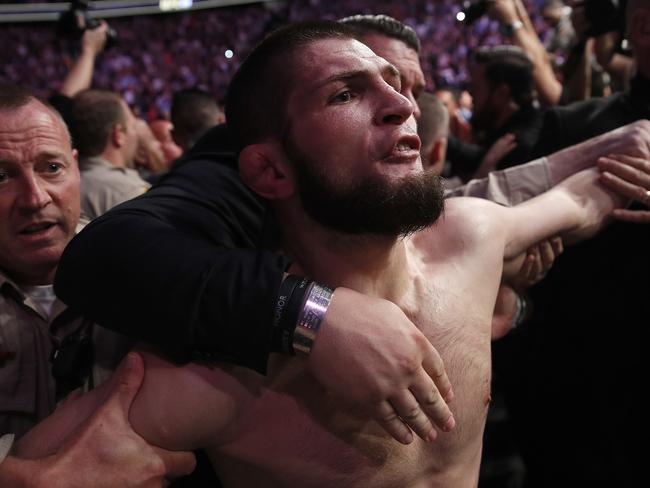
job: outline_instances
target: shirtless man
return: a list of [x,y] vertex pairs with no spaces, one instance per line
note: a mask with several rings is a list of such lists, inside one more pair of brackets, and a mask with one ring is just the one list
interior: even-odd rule
[[[569,239],[591,236],[614,206],[622,203],[598,185],[595,170],[578,173],[550,191],[517,207],[505,208],[484,200],[460,198],[447,200],[442,217],[442,192],[437,177],[422,169],[412,103],[399,93],[399,71],[358,41],[339,23],[297,24],[276,32],[252,53],[232,81],[227,117],[240,141],[240,174],[255,192],[272,201],[283,235],[284,251],[291,255],[307,275],[331,286],[344,286],[394,302],[416,323],[442,356],[456,395],[443,429],[434,443],[415,438],[409,445],[396,443],[374,422],[338,406],[309,374],[303,363],[274,354],[266,377],[238,367],[192,364],[179,368],[154,355],[146,354],[147,376],[129,415],[133,426],[146,440],[170,449],[206,448],[224,486],[377,487],[471,487],[477,485],[483,430],[490,397],[490,322],[501,276],[520,268],[516,258],[535,242],[564,231]],[[78,422],[100,394],[100,390],[66,406]],[[51,436],[55,445],[68,427],[62,410]],[[418,411],[414,396],[405,395],[392,401]],[[320,347],[317,335],[312,348]]]

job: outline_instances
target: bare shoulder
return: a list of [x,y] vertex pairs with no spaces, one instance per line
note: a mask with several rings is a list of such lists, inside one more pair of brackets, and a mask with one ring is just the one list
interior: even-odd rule
[[498,228],[499,216],[506,208],[485,199],[469,197],[455,197],[446,199],[444,212],[435,224],[418,235],[418,240],[428,245],[442,240],[449,246],[453,246],[454,249],[472,249],[476,246],[485,246],[487,240],[498,239],[499,233]]

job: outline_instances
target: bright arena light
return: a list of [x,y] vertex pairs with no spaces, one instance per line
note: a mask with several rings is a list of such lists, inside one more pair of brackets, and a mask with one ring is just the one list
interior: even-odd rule
[[170,11],[187,9],[192,8],[193,0],[160,0],[159,4],[159,8],[163,11]]
[[227,59],[231,59],[233,57],[234,53],[232,50],[229,49],[225,51],[224,55]]
[[465,13],[463,12],[458,12],[456,15],[456,20],[460,22],[464,21],[465,17]]

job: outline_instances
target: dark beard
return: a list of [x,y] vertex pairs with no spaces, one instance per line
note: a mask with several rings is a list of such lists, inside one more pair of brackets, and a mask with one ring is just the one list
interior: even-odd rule
[[404,177],[394,182],[388,181],[379,176],[355,185],[347,185],[330,180],[317,163],[304,155],[288,140],[285,144],[285,150],[290,159],[296,175],[300,197],[305,210],[310,217],[319,223],[333,230],[355,235],[374,234],[389,236],[404,236],[426,228],[433,224],[441,214],[444,208],[443,187],[439,176],[429,171]]

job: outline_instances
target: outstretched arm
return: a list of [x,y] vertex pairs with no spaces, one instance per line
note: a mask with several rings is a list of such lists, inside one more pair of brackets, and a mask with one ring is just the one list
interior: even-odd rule
[[[642,120],[627,125],[549,155],[545,158],[532,161],[526,164],[490,173],[487,178],[470,181],[465,185],[448,192],[446,196],[471,196],[488,199],[503,205],[515,205],[540,194],[577,172],[594,166],[598,158],[610,154],[625,154],[650,161],[650,121]],[[631,173],[622,169],[622,165],[618,165],[618,170],[611,172],[630,186],[615,185],[610,188],[629,198],[636,199],[650,189],[650,164],[635,166],[636,171]],[[606,185],[610,182],[603,180]]]
[[599,181],[598,171],[594,168],[577,173],[547,192],[529,201],[508,209],[498,209],[503,214],[503,224],[505,228],[505,259],[510,259],[520,254],[533,244],[547,238],[561,234],[566,243],[588,238],[596,233],[604,224],[612,210],[625,204],[626,199],[605,188]]
[[[601,182],[605,185],[618,193],[642,204],[646,207],[650,207],[650,158],[619,155],[611,155],[599,159],[598,167],[601,172]],[[650,210],[615,209],[613,213],[614,218],[625,221],[641,223],[650,223]]]

